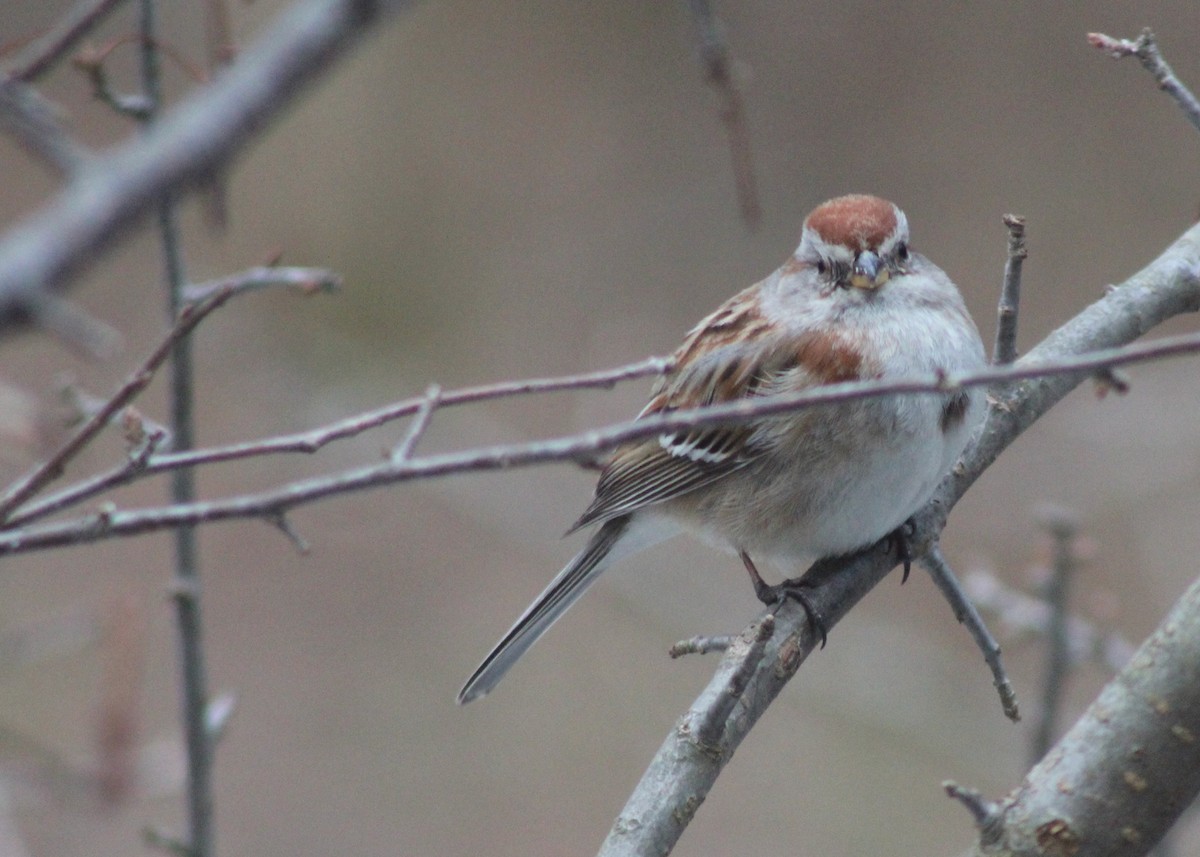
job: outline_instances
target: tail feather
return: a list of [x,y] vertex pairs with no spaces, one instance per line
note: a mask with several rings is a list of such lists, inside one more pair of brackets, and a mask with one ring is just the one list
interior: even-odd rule
[[616,560],[673,534],[667,530],[633,526],[630,516],[622,516],[606,522],[591,538],[585,548],[570,561],[520,617],[473,673],[458,695],[458,704],[464,704],[489,693],[513,665],[595,581],[604,570]]

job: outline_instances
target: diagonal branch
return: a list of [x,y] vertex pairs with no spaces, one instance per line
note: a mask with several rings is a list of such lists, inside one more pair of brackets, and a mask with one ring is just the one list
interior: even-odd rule
[[48,459],[10,487],[0,500],[0,522],[4,521],[13,511],[48,483],[61,475],[67,463],[72,459],[110,422],[117,412],[136,397],[152,380],[155,372],[170,355],[175,345],[191,333],[198,323],[232,296],[233,290],[215,293],[202,303],[189,305],[182,310],[176,323],[155,349],[125,381],[114,395],[99,409]]
[[[775,612],[776,630],[719,741],[698,745],[690,723],[721,703],[728,692],[722,668],[663,744],[621,812],[600,851],[601,855],[668,854],[733,753],[818,642],[819,636],[808,627],[804,609],[790,601]],[[1200,227],[1193,227],[1152,263],[1054,332],[1016,365],[1020,367],[1059,360],[1097,348],[1109,348],[1127,343],[1175,314],[1200,309]],[[996,391],[982,433],[916,518],[913,546],[928,545],[938,536],[951,509],[975,480],[1010,443],[1081,381],[1081,375],[1058,375],[1025,379]],[[883,543],[850,557],[819,562],[805,574],[811,606],[829,630],[899,562],[894,550]]]
[[[20,509],[0,525],[0,530],[23,526],[142,477],[169,472],[182,468],[281,453],[315,453],[329,443],[353,436],[401,418],[420,413],[428,404],[426,395],[342,419],[318,428],[298,433],[204,449],[158,454],[140,461],[128,461],[110,470],[81,481],[39,502]],[[662,374],[672,365],[670,359],[654,357],[613,369],[566,376],[512,381],[460,389],[441,394],[438,400],[439,407],[474,403],[511,396],[580,389],[610,388],[620,381]],[[563,460],[574,456],[563,454],[547,460]],[[209,285],[197,287],[198,293],[206,293]],[[230,283],[228,278],[216,283]]]
[[116,241],[126,228],[148,213],[163,197],[201,181],[234,156],[335,59],[347,52],[384,15],[412,6],[412,0],[308,0],[288,10],[232,68],[165,115],[160,123],[78,170],[73,180],[47,206],[7,231],[0,241],[0,332],[27,319],[23,310],[34,293],[65,288],[69,279]]
[[1196,581],[1118,675],[1110,681],[1085,714],[1027,775],[1024,782],[1002,803],[990,829],[995,843],[971,849],[974,857],[999,853],[1032,857],[1048,854],[1086,853],[1090,857],[1123,857],[1148,852],[1200,792],[1200,717],[1200,583]]
[[1153,75],[1160,88],[1176,102],[1188,120],[1196,129],[1200,131],[1200,102],[1175,74],[1162,56],[1153,32],[1146,27],[1136,40],[1118,39],[1099,33],[1088,33],[1088,43],[1116,58],[1136,56],[1144,68]]

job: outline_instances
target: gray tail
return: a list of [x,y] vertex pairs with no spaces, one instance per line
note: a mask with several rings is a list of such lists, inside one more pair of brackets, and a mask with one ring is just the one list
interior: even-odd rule
[[625,534],[630,522],[628,515],[607,521],[593,536],[584,549],[571,560],[527,609],[487,656],[466,683],[458,695],[458,704],[464,704],[489,693],[513,665],[590,586],[615,557],[610,557],[610,552]]

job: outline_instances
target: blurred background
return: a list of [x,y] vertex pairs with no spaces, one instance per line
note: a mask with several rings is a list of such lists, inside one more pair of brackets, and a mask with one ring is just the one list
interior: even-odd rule
[[[605,368],[670,351],[694,322],[790,255],[804,214],[825,198],[854,190],[887,196],[907,211],[915,245],[956,279],[990,345],[1005,253],[1004,212],[1029,219],[1020,341],[1022,351],[1160,253],[1198,215],[1200,139],[1135,61],[1114,62],[1086,44],[1089,30],[1130,38],[1150,24],[1181,79],[1200,87],[1199,23],[1194,2],[1053,4],[717,2],[738,70],[763,212],[755,231],[740,220],[718,97],[704,82],[687,3],[432,0],[385,26],[242,155],[229,174],[229,230],[215,233],[194,201],[185,208],[187,271],[197,282],[268,260],[330,267],[346,277],[342,293],[303,299],[283,292],[242,298],[204,323],[196,339],[202,445],[300,430],[425,390]],[[713,658],[667,659],[666,648],[679,637],[740,630],[759,611],[739,563],[681,539],[614,569],[487,699],[460,710],[453,700],[464,678],[581,541],[559,537],[592,495],[593,474],[560,465],[416,483],[305,507],[292,520],[313,549],[303,557],[269,525],[237,522],[200,531],[211,686],[239,699],[216,763],[218,851],[229,854],[586,854],[595,852],[655,749],[710,676]],[[975,836],[968,814],[941,793],[946,778],[1001,798],[1026,771],[1044,654],[1035,642],[1005,648],[1026,721],[1005,721],[980,655],[924,573],[905,585],[889,577],[835,630],[728,766],[675,853],[954,854]],[[0,582],[0,712],[0,796],[31,855],[136,854],[142,827],[182,830],[169,538],[154,536],[4,560]],[[1134,368],[1129,395],[1098,398],[1087,384],[1012,446],[954,512],[943,543],[957,570],[988,569],[1013,586],[1034,587],[1049,551],[1033,512],[1044,501],[1076,510],[1091,547],[1072,591],[1074,609],[1138,643],[1195,576],[1200,544],[1200,388],[1194,360]],[[54,440],[55,393],[66,377],[95,395],[108,393],[165,328],[156,235],[142,229],[87,271],[71,296],[123,334],[124,350],[97,364],[36,333],[0,341],[0,375],[7,397],[0,476],[15,478]],[[438,411],[420,452],[545,437],[624,420],[642,406],[649,383]],[[219,498],[375,460],[405,433],[402,423],[331,447],[315,457],[280,457],[200,472],[201,496]],[[103,147],[130,133],[65,65],[43,83],[82,140]],[[7,138],[0,139],[6,225],[33,211],[57,184]],[[111,772],[96,746],[103,711],[125,711],[141,759],[105,801],[93,786]],[[202,4],[164,4],[164,33],[184,56],[203,58]],[[11,42],[47,27],[68,5],[48,2],[0,8],[0,37]],[[285,3],[232,4],[236,39],[250,47]],[[1093,699],[1107,673],[1088,666],[1070,678],[1068,723]],[[101,440],[69,474],[81,476],[120,460],[121,439]],[[161,503],[167,488],[152,481],[118,495],[123,507]],[[106,24],[94,45],[134,29],[133,7]],[[129,48],[112,56],[114,83],[134,86]],[[141,400],[146,414],[165,419],[161,382]],[[178,98],[194,84],[172,65],[168,88]],[[1200,836],[1183,829],[1180,853],[1196,853]],[[1162,332],[1195,329],[1185,318]]]

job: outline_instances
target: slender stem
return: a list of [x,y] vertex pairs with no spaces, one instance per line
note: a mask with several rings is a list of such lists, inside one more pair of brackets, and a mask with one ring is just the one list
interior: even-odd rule
[[935,583],[954,611],[957,619],[967,627],[992,672],[994,685],[998,692],[1006,717],[1015,722],[1020,719],[1015,692],[1002,664],[1000,647],[966,594],[943,555],[937,542],[933,542],[927,554],[919,561],[926,567]]
[[10,67],[8,73],[12,78],[24,81],[32,81],[45,73],[118,6],[123,0],[80,0],[51,31],[26,48]]
[[1008,246],[1001,299],[999,303],[997,333],[992,362],[996,365],[1006,365],[1015,361],[1017,356],[1016,341],[1017,335],[1022,266],[1027,254],[1024,235],[1026,223],[1022,217],[1010,214],[1004,216],[1003,221],[1008,231]]
[[[193,857],[210,857],[213,853],[213,812],[210,735],[206,723],[207,687],[201,619],[199,565],[195,528],[190,525],[174,530],[176,554],[174,591],[182,677],[182,704],[188,766],[189,851]],[[170,363],[170,397],[171,429],[176,449],[185,450],[194,446],[194,395],[191,338],[182,338],[174,343]],[[169,193],[158,203],[157,216],[168,289],[168,314],[174,319],[183,308],[186,282],[175,199]],[[147,124],[153,123],[162,103],[160,59],[156,35],[155,0],[142,0],[141,42],[142,84],[149,107]],[[186,504],[196,500],[194,470],[183,469],[173,472],[170,495],[173,504]]]
[[1046,586],[1045,597],[1050,610],[1047,627],[1048,654],[1043,686],[1042,703],[1038,726],[1031,749],[1033,763],[1037,763],[1054,743],[1066,680],[1070,667],[1067,602],[1069,580],[1075,564],[1074,554],[1075,522],[1069,514],[1055,510],[1042,514],[1043,524],[1054,540],[1054,552],[1051,574]]

